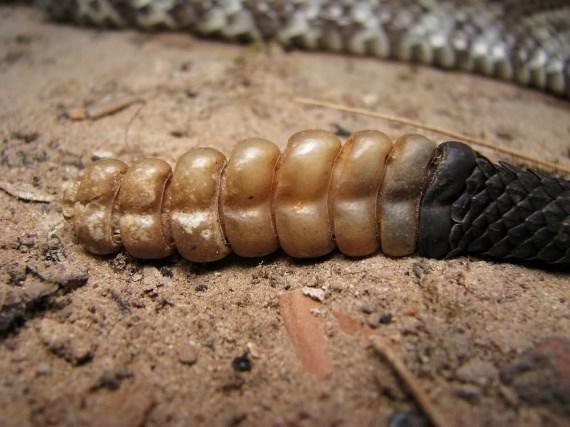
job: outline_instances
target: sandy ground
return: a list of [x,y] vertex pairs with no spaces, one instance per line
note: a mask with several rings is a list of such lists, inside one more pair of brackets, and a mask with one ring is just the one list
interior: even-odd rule
[[[157,156],[172,162],[191,146],[210,145],[228,153],[235,140],[262,135],[284,146],[288,136],[299,129],[320,127],[340,133],[375,127],[396,137],[407,129],[365,117],[301,106],[290,101],[296,96],[307,96],[409,117],[469,134],[552,161],[568,162],[570,129],[568,102],[483,78],[361,58],[314,53],[285,52],[274,46],[238,46],[195,39],[185,35],[85,30],[47,23],[40,12],[3,5],[0,9],[0,177],[4,191],[0,191],[0,425],[119,425],[134,426],[235,425],[410,426],[428,425],[425,416],[406,385],[370,346],[367,336],[378,337],[406,365],[449,426],[566,426],[570,418],[570,290],[568,273],[465,258],[442,262],[414,257],[390,259],[380,255],[354,261],[336,253],[319,261],[297,262],[280,253],[266,259],[246,261],[233,257],[209,266],[194,265],[175,256],[160,263],[140,263],[123,253],[103,259],[88,255],[77,243],[58,203],[63,190],[93,158],[112,155],[131,163],[143,156]],[[102,104],[129,95],[145,101],[98,120],[70,121],[65,112],[72,108]],[[324,290],[324,302],[313,302],[300,294],[304,286]],[[55,199],[47,203],[24,201],[7,193],[25,190],[26,198]]]

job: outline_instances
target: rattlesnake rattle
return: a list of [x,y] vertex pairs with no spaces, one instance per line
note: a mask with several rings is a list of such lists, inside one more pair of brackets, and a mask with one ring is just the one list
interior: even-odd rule
[[[570,265],[570,182],[503,164],[495,165],[463,143],[451,141],[438,145],[419,135],[405,135],[393,142],[376,130],[354,133],[344,146],[328,131],[309,130],[293,135],[283,155],[270,141],[257,139],[238,142],[228,161],[221,152],[210,148],[193,149],[181,158],[173,172],[168,164],[157,159],[146,159],[129,168],[119,160],[101,160],[88,167],[70,200],[77,237],[91,253],[109,254],[124,246],[131,255],[146,259],[163,258],[176,249],[186,258],[195,262],[217,261],[233,251],[245,257],[264,256],[281,247],[289,256],[305,258],[326,255],[336,247],[348,256],[367,256],[380,249],[389,256],[408,256],[417,251],[424,256],[438,258],[475,254],[489,257]],[[273,39],[286,46],[335,51],[410,61],[480,73],[527,85],[565,97],[570,97],[570,6],[561,1],[370,1],[301,0],[297,1],[71,0],[57,1],[41,0],[41,4],[54,18],[101,26],[188,30],[198,34],[243,41]],[[311,165],[310,179],[299,174],[304,165]]]
[[241,141],[235,145],[229,158],[214,148],[202,147],[192,148],[178,160],[174,169],[161,159],[147,158],[129,167],[118,159],[101,159],[88,166],[82,177],[66,196],[68,216],[73,218],[76,235],[89,252],[101,255],[114,253],[123,246],[131,256],[143,259],[161,259],[176,251],[192,262],[210,262],[220,260],[232,252],[244,257],[262,257],[282,248],[288,255],[299,259],[325,256],[336,248],[350,257],[370,256],[379,250],[392,257],[409,256],[419,250],[420,255],[437,259],[475,253],[487,257],[570,265],[570,182],[504,164],[494,165],[464,143],[453,141],[438,144],[420,135],[406,134],[394,141],[379,131],[361,131],[352,135],[344,145],[334,134],[323,130],[305,130],[291,136],[283,153],[270,141],[258,138]]

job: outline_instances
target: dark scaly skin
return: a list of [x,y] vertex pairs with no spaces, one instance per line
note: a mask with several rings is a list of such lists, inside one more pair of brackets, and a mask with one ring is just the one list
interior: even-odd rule
[[286,46],[344,52],[418,62],[446,68],[479,73],[530,86],[565,97],[570,97],[570,3],[566,0],[373,0],[256,0],[37,0],[54,18],[97,26],[133,27],[145,30],[172,29],[231,40],[249,40],[272,39]]
[[467,180],[465,193],[451,206],[451,218],[454,223],[450,236],[451,250],[447,256],[452,257],[464,253],[474,253],[496,258],[517,259],[527,261],[537,261],[556,264],[570,264],[570,182],[528,170],[524,170],[505,164],[495,165],[479,155],[476,166],[471,175]]
[[446,142],[438,146],[432,159],[429,169],[420,209],[420,221],[418,233],[418,250],[421,255],[434,258],[444,258],[451,250],[449,236],[454,225],[451,216],[451,205],[464,193],[467,179],[471,174],[476,165],[476,152],[467,145],[459,142]]
[[449,258],[467,254],[483,255],[488,257],[526,261],[537,261],[550,264],[570,265],[570,181],[549,176],[530,170],[523,170],[504,163],[494,164],[463,143],[448,142],[440,145],[436,151],[422,202],[420,217],[419,250],[421,255],[438,258]]

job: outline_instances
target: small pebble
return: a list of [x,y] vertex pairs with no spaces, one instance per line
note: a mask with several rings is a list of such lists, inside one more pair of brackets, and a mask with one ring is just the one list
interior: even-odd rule
[[269,283],[271,287],[275,288],[277,287],[281,288],[288,289],[288,285],[286,279],[280,276],[276,275],[271,275],[269,279]]
[[362,303],[360,306],[360,311],[365,314],[370,314],[374,312],[375,310],[375,305],[371,303]]
[[113,152],[106,150],[97,150],[93,152],[92,151],[91,160],[94,161],[101,159],[110,159],[116,157],[116,156]]
[[491,383],[498,375],[497,369],[493,363],[477,358],[472,358],[459,367],[455,372],[456,378],[465,383],[484,385]]
[[367,321],[368,325],[372,327],[372,328],[376,328],[380,326],[381,325],[385,325],[391,323],[393,319],[393,317],[391,313],[382,313],[384,314],[373,313],[368,316]]
[[233,359],[232,364],[233,369],[236,371],[240,372],[244,372],[251,371],[252,367],[252,362],[248,356],[245,352],[242,356],[239,356]]
[[196,363],[198,359],[198,354],[199,354],[198,350],[194,344],[188,343],[181,343],[177,348],[177,357],[179,362],[188,365],[192,365]]
[[363,96],[362,100],[365,105],[369,107],[374,105],[375,104],[379,101],[379,98],[377,94],[373,93],[369,93],[364,96]]
[[36,372],[38,376],[45,375],[49,374],[51,369],[50,368],[49,364],[48,364],[45,362],[41,362],[37,365],[36,370]]
[[479,398],[481,394],[480,388],[472,385],[467,384],[460,387],[456,388],[454,392],[456,396],[457,396],[469,402],[476,402]]
[[303,287],[302,291],[304,295],[309,297],[314,300],[319,302],[323,302],[325,298],[325,291],[321,289],[308,287]]
[[314,275],[312,279],[307,282],[309,288],[317,288],[322,287],[322,283],[321,279],[318,275]]
[[164,286],[161,282],[162,277],[158,269],[152,266],[147,266],[143,268],[143,276],[141,282],[141,286],[144,291],[150,291],[154,290],[159,287]]
[[409,411],[404,412],[395,412],[390,418],[388,426],[391,427],[428,427],[431,425],[426,418],[419,414],[415,412]]
[[345,289],[347,285],[341,281],[337,281],[335,280],[329,283],[329,289],[332,291],[341,293],[339,292],[341,292]]
[[317,308],[312,308],[310,311],[311,314],[317,317],[326,317],[328,310],[324,307],[321,307]]

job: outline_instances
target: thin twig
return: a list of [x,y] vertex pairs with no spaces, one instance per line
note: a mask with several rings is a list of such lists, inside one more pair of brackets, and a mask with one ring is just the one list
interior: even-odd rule
[[135,104],[140,103],[144,104],[144,100],[140,98],[136,97],[128,96],[129,97],[120,98],[101,104],[95,105],[87,109],[88,117],[91,119],[96,120],[103,117],[114,114],[123,110]]
[[412,373],[405,365],[401,359],[393,352],[391,348],[387,345],[380,338],[376,337],[370,339],[374,350],[382,356],[406,385],[423,411],[435,427],[447,427],[447,423],[442,415],[423,390]]
[[131,127],[134,122],[141,112],[145,105],[145,102],[143,101],[140,106],[129,120],[125,129],[124,136],[124,145],[126,150],[129,151],[128,134]]
[[514,157],[524,161],[536,164],[549,169],[559,171],[570,174],[570,166],[560,165],[539,159],[514,150],[503,147],[496,146],[487,142],[445,129],[428,125],[409,119],[359,108],[344,106],[343,105],[307,98],[299,97],[292,100],[300,104],[325,108],[377,118],[383,119],[387,121],[417,128],[447,136],[451,138],[463,141],[473,145],[484,147],[488,149]]
[[117,98],[112,100],[99,103],[89,107],[79,107],[73,108],[67,111],[67,117],[73,121],[90,120],[96,120],[119,112],[135,104],[140,103],[144,104],[144,100],[140,98],[131,96]]

